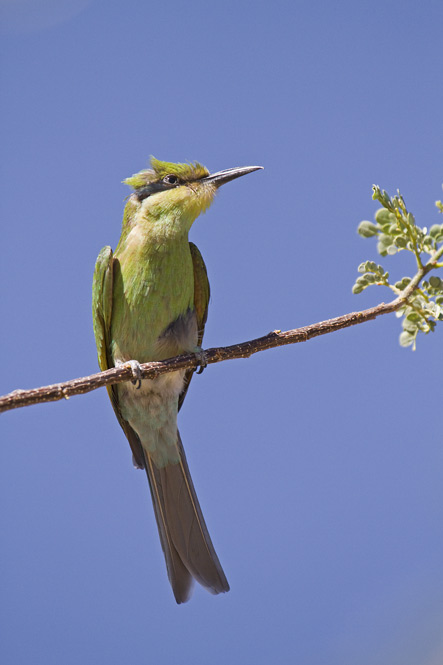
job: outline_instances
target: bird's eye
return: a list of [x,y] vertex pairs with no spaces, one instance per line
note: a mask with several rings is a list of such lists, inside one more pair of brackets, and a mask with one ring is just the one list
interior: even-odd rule
[[163,178],[163,182],[170,185],[174,185],[178,183],[179,181],[178,177],[176,175],[170,174],[171,175],[167,175]]

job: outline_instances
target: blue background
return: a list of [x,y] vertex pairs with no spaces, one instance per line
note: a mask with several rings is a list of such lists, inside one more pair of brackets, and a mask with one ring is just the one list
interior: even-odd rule
[[[441,222],[433,202],[441,197],[443,133],[442,42],[443,7],[440,0],[417,2],[248,2],[59,0],[2,2],[2,111],[1,392],[44,385],[92,373],[98,368],[90,314],[91,279],[97,253],[106,243],[116,247],[127,189],[120,181],[146,166],[150,154],[169,161],[199,160],[211,170],[261,163],[266,169],[224,186],[209,213],[197,220],[190,235],[206,259],[213,293],[204,346],[224,345],[307,324],[390,300],[389,291],[375,287],[356,297],[350,293],[360,261],[377,258],[375,243],[355,234],[359,221],[374,218],[373,182],[393,193],[398,186],[421,226]],[[198,587],[188,605],[177,607],[168,584],[145,476],[132,468],[130,451],[103,389],[68,401],[16,410],[1,416],[1,515],[0,662],[7,664],[149,663],[355,665],[439,665],[443,660],[443,476],[441,360],[442,330],[420,340],[416,353],[399,347],[400,321],[388,317],[304,343],[213,366],[194,379],[180,418],[180,429],[204,513],[231,587],[231,593],[214,598]],[[398,278],[413,271],[413,258],[404,254],[381,261]]]

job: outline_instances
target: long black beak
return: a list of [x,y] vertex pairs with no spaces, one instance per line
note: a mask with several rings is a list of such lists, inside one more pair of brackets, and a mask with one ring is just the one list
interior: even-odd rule
[[247,167],[236,167],[228,169],[223,170],[205,177],[201,179],[205,182],[211,183],[218,187],[230,181],[239,177],[253,172],[264,168],[261,166],[249,166]]

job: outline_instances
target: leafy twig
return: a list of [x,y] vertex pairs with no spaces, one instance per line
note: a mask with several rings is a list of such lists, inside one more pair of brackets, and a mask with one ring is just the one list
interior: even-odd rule
[[[429,272],[443,266],[438,261],[443,253],[443,246],[438,246],[443,240],[443,225],[434,224],[430,229],[416,225],[415,218],[407,209],[403,198],[399,192],[392,198],[378,187],[373,186],[373,199],[377,200],[384,206],[375,212],[375,224],[368,221],[361,222],[357,230],[364,238],[378,237],[377,250],[381,256],[393,255],[402,250],[409,250],[414,254],[421,279]],[[428,281],[423,281],[420,289],[416,288],[398,312],[397,316],[403,316],[403,331],[400,336],[400,345],[415,348],[417,335],[420,332],[428,333],[434,330],[437,320],[443,320],[443,280],[434,274]],[[413,277],[406,276],[392,285],[389,281],[389,273],[381,266],[372,261],[367,261],[359,265],[358,271],[363,274],[358,277],[353,288],[353,293],[358,294],[372,284],[386,286],[399,295],[413,282]],[[440,212],[443,212],[443,205],[437,200],[436,205]],[[431,255],[431,259],[426,263],[425,254]],[[425,273],[420,272],[427,266]]]

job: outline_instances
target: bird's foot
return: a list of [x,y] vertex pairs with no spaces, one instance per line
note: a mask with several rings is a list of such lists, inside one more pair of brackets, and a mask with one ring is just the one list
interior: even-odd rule
[[198,361],[198,365],[195,369],[195,370],[197,374],[201,374],[207,366],[207,362],[206,353],[202,348],[202,347],[197,346],[194,351]]
[[139,362],[136,360],[131,360],[126,363],[130,366],[134,378],[131,381],[132,384],[135,385],[137,390],[140,389],[141,385],[142,378],[141,373],[141,368]]

